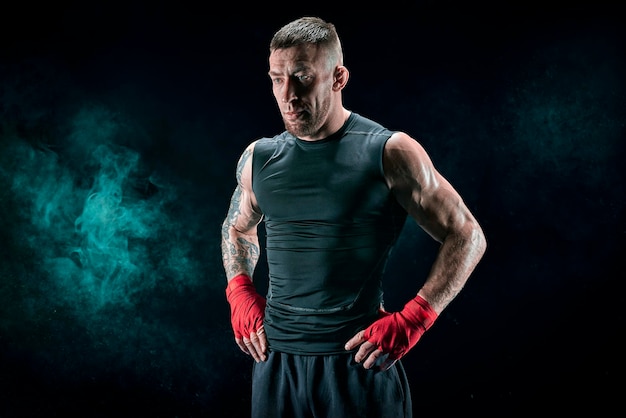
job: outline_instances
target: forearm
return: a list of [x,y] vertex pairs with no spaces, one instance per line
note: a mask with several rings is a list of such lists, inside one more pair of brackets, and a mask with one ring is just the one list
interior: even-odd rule
[[258,237],[256,233],[256,227],[247,233],[243,233],[234,228],[226,219],[222,226],[222,238],[221,245],[223,265],[226,273],[227,279],[230,280],[237,275],[245,274],[253,278],[253,273],[260,256],[260,249]]
[[431,270],[423,286],[418,293],[426,300],[439,315],[445,308],[460,292],[483,255],[486,249],[486,241],[482,229],[475,222],[466,226],[463,231],[449,234],[443,241]]

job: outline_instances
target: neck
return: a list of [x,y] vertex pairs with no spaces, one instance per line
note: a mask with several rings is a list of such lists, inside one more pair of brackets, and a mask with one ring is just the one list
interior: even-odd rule
[[314,136],[300,137],[299,138],[305,141],[315,141],[327,138],[328,137],[338,131],[345,123],[349,117],[352,112],[342,107],[341,106],[340,111],[334,112],[332,116],[327,120],[327,122]]

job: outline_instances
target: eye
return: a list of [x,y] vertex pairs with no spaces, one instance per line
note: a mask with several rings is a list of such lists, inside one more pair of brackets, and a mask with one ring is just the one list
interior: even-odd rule
[[300,83],[305,84],[309,84],[311,81],[313,77],[311,75],[305,74],[299,74],[301,75],[296,75],[296,77]]

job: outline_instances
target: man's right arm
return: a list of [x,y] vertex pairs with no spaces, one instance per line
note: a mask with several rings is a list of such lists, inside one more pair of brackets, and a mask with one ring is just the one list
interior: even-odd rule
[[245,274],[252,277],[256,265],[259,259],[260,253],[259,241],[257,233],[257,226],[262,219],[262,215],[256,205],[256,201],[252,190],[251,171],[251,163],[254,144],[252,144],[241,154],[236,170],[237,185],[232,195],[228,212],[226,217],[222,224],[222,233],[221,248],[224,268],[229,281],[234,277],[241,274]]
[[263,323],[266,300],[257,293],[252,281],[253,273],[259,258],[260,252],[259,241],[257,233],[257,226],[262,219],[262,215],[258,209],[252,189],[251,172],[251,159],[254,145],[252,143],[242,154],[239,160],[236,171],[237,185],[232,195],[228,213],[222,225],[222,239],[221,243],[223,262],[228,282],[226,289],[226,296],[230,306],[231,314],[231,322],[233,329],[236,343],[243,352],[252,356],[257,362],[266,360],[267,346],[267,339],[264,332]]

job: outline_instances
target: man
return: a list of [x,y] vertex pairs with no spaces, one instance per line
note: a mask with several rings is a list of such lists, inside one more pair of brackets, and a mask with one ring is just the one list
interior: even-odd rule
[[[410,389],[400,361],[460,291],[486,250],[485,234],[456,191],[434,167],[423,147],[406,133],[392,131],[343,107],[342,92],[350,75],[343,63],[342,47],[334,25],[317,18],[307,17],[289,23],[276,32],[270,43],[269,72],[274,96],[284,121],[285,133],[252,142],[242,153],[236,171],[237,183],[222,230],[222,251],[227,280],[226,295],[231,308],[231,321],[237,345],[255,360],[252,379],[252,417],[411,417]],[[402,311],[392,313],[384,311],[381,287],[386,261],[408,214],[441,245],[427,278],[408,277],[409,297]],[[261,251],[256,227],[262,220],[265,224],[269,280],[266,298],[256,292],[252,279]]]

